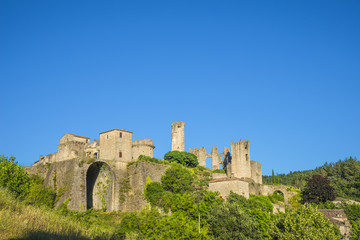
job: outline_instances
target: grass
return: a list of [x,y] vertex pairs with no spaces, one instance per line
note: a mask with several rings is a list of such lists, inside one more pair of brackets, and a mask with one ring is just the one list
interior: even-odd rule
[[0,239],[87,239],[116,239],[116,229],[122,218],[123,214],[114,212],[110,213],[95,212],[89,211],[83,213],[67,210],[66,212],[58,210],[54,210],[43,207],[41,208],[28,205],[14,198],[10,192],[3,188],[0,188]]

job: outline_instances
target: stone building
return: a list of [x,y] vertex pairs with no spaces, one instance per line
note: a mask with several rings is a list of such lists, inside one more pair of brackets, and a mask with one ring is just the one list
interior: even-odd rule
[[100,133],[100,140],[95,140],[91,143],[89,138],[84,136],[67,133],[60,139],[60,143],[58,146],[58,152],[44,156],[41,155],[38,161],[34,163],[34,165],[58,162],[72,159],[80,157],[81,158],[89,158],[105,160],[112,160],[127,163],[138,158],[139,155],[153,156],[153,150],[155,147],[151,139],[136,140],[132,142],[132,132],[122,129],[114,129]]

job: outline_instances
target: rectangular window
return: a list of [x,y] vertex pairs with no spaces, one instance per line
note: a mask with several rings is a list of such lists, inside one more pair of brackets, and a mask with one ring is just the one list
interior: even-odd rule
[[122,138],[122,133],[120,131],[120,138]]
[[122,152],[119,152],[119,158],[122,158]]

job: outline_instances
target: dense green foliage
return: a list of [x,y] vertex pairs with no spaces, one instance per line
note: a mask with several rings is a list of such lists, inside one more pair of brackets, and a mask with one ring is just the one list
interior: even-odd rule
[[[272,202],[283,204],[283,195],[277,192],[267,196],[258,196],[250,195],[249,199],[231,192],[226,201],[219,198],[219,193],[207,191],[207,185],[212,171],[203,167],[187,168],[177,163],[171,163],[165,172],[160,182],[152,182],[148,176],[144,193],[149,205],[143,211],[135,213],[106,213],[90,210],[81,213],[67,209],[68,199],[57,208],[53,209],[56,197],[55,191],[51,188],[43,185],[43,179],[36,176],[30,176],[16,163],[14,158],[9,159],[2,156],[0,171],[1,175],[0,200],[0,235],[15,239],[184,239],[339,239],[339,231],[326,219],[310,205],[301,205],[297,211],[289,209],[286,213],[274,215]],[[343,203],[343,207],[348,215],[353,227],[353,237],[360,237],[360,206]],[[325,202],[320,205],[326,208],[337,208],[332,202]],[[4,176],[9,169],[18,170],[18,174]],[[8,194],[7,190],[18,199],[12,200],[3,196]],[[18,182],[14,176],[21,176]],[[145,158],[155,163],[157,160]],[[32,225],[22,223],[32,221]],[[18,192],[25,188],[25,193]]]
[[43,183],[43,179],[36,175],[31,175],[30,178],[31,179],[30,184],[30,190],[28,194],[25,199],[25,203],[32,204],[38,206],[46,206],[50,208],[54,208],[55,200],[57,195],[55,191],[50,187],[45,186]]
[[308,182],[305,188],[302,192],[302,202],[305,203],[316,203],[325,202],[330,200],[331,201],[335,199],[335,197],[334,188],[330,185],[330,181],[327,178],[320,175],[313,175],[308,181]]
[[271,202],[268,197],[264,196],[260,196],[250,195],[250,199],[246,199],[246,198],[237,194],[231,192],[227,199],[227,203],[236,204],[258,224],[258,230],[263,239],[267,239],[269,235],[269,231],[271,224],[271,214],[273,210],[273,206]]
[[182,212],[176,212],[170,215],[163,215],[158,212],[155,208],[150,209],[152,210],[146,209],[138,213],[129,213],[122,221],[118,231],[121,235],[121,239],[193,239],[208,239],[207,234],[207,229],[202,229],[199,234],[197,227],[198,225],[196,221],[183,214]]
[[15,160],[15,157],[11,156],[12,157],[5,157],[3,154],[0,158],[0,186],[4,187],[8,189],[12,192],[19,196],[23,197],[27,195],[30,189],[30,179],[28,175],[22,166],[19,166]]
[[301,240],[316,239],[323,240],[327,239],[329,240],[340,239],[341,235],[339,229],[327,220],[321,213],[317,212],[315,208],[308,204],[304,204],[298,210],[289,210],[283,214],[278,214],[274,216],[274,221],[272,227],[270,231],[271,239],[286,240]]
[[162,177],[161,181],[164,189],[171,192],[176,193],[184,193],[184,192],[192,190],[194,188],[193,184],[194,180],[194,177],[190,171],[180,165],[174,165],[167,169],[166,169],[165,173]]
[[137,160],[132,161],[127,164],[127,166],[132,166],[130,165],[136,164],[140,161],[156,163],[161,164],[170,164],[170,162],[165,160],[159,159],[153,157],[142,155],[140,155]]
[[[315,169],[316,170],[302,171],[291,172],[288,174],[279,174],[279,182],[280,184],[296,186],[298,188],[303,190],[306,185],[308,180],[314,175],[319,175],[326,176],[329,180],[331,184],[335,189],[336,196],[341,197],[352,199],[360,201],[360,162],[355,159],[351,157],[345,160],[334,163],[326,163],[322,166]],[[272,184],[272,176],[263,176],[263,184]]]
[[193,168],[195,167],[199,164],[198,161],[197,157],[194,154],[186,152],[174,151],[170,151],[164,155],[164,160],[171,162],[175,162],[187,167]]
[[31,204],[38,206],[46,206],[51,208],[54,206],[56,195],[55,191],[52,189],[43,185],[43,179],[35,175],[29,176],[22,166],[18,165],[14,157],[5,157],[3,154],[0,158],[0,186],[5,188],[9,190],[15,194],[18,198],[23,199],[26,203]]
[[240,205],[234,202],[227,201],[223,204],[216,206],[212,211],[210,215],[209,221],[209,231],[212,236],[216,239],[230,240],[237,239],[241,240],[252,239],[261,239],[260,227],[258,223],[246,213]]

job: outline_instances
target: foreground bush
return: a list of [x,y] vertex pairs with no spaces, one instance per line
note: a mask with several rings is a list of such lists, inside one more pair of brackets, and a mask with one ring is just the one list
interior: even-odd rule
[[146,209],[139,213],[129,213],[122,221],[118,231],[121,235],[121,239],[165,239],[208,239],[207,228],[202,228],[199,234],[197,221],[193,220],[182,213],[181,212],[177,212],[170,215],[165,215],[161,214],[154,208],[150,209],[152,210]]
[[22,166],[18,165],[13,156],[9,157],[5,157],[3,154],[1,157],[0,155],[0,186],[8,189],[12,192],[16,194],[16,196],[23,196],[27,195],[30,190],[30,180],[29,176]]
[[305,204],[295,211],[296,210],[288,210],[285,214],[281,214],[275,215],[275,219],[272,226],[270,233],[272,239],[287,240],[306,240],[310,239],[327,240],[341,239],[341,235],[339,229],[325,218],[322,213],[316,211],[316,209],[309,204]]

